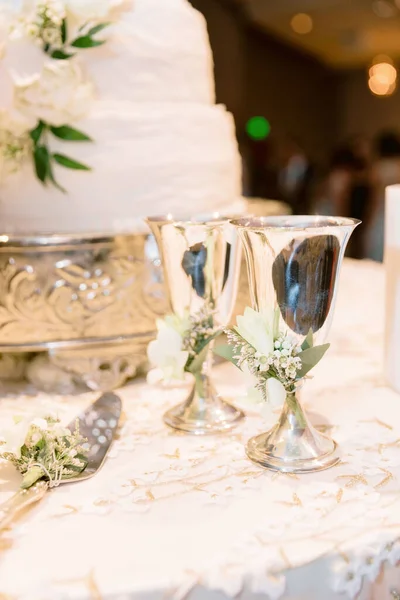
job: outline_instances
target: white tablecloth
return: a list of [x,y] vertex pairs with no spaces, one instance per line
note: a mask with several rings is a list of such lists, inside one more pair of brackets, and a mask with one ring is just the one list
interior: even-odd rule
[[[314,475],[288,476],[265,471],[248,461],[243,450],[246,439],[270,425],[251,407],[247,419],[233,434],[219,437],[197,438],[177,434],[164,428],[161,417],[166,408],[186,397],[187,389],[156,389],[139,381],[120,391],[124,402],[125,424],[102,471],[89,482],[59,487],[0,539],[0,598],[27,600],[108,599],[119,600],[204,599],[221,600],[228,597],[298,600],[328,600],[355,596],[362,587],[361,600],[393,599],[391,589],[400,591],[400,572],[395,566],[400,558],[400,397],[384,386],[382,378],[383,304],[384,274],[381,266],[370,263],[347,262],[344,267],[331,339],[332,347],[305,388],[304,399],[314,424],[327,428],[341,445],[342,463],[337,467]],[[4,394],[0,401],[0,418],[15,413],[15,407],[29,411],[39,404],[56,405],[66,423],[94,398],[92,394],[70,398],[11,397]],[[215,377],[221,393],[239,401],[245,390],[238,371],[226,364],[216,368]],[[0,464],[0,501],[6,500],[18,486],[19,477],[8,464]]]

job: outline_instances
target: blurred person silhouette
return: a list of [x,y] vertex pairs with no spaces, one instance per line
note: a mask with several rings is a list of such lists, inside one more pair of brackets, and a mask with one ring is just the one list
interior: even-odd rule
[[321,196],[317,201],[315,209],[318,214],[337,216],[348,212],[350,191],[352,183],[352,173],[354,161],[354,156],[349,146],[341,145],[334,150],[329,163],[328,170],[322,188]]
[[270,139],[257,141],[253,140],[248,140],[246,152],[248,175],[248,195],[255,198],[274,199],[278,198],[277,173],[275,143]]
[[389,185],[400,183],[400,137],[396,132],[388,131],[380,134],[376,141],[376,158],[373,169],[374,192],[370,209],[366,216],[366,229],[365,252],[366,257],[378,261],[383,261],[384,241],[385,188]]
[[309,214],[311,207],[311,199],[314,170],[309,159],[300,142],[291,136],[287,136],[282,142],[280,150],[280,160],[281,166],[279,170],[278,181],[280,198],[290,205],[294,214],[301,215]]
[[[340,145],[334,152],[331,159],[328,174],[326,178],[324,193],[323,197],[316,206],[316,211],[324,215],[345,216],[364,220],[371,205],[373,193],[373,186],[370,157],[367,144],[358,146],[361,136]],[[364,243],[365,225],[356,229],[349,244],[347,254],[354,258],[362,258],[365,252]]]
[[354,231],[349,243],[347,255],[353,258],[365,258],[366,254],[366,243],[367,223],[373,201],[375,190],[372,157],[372,147],[367,137],[359,135],[350,139],[349,146],[351,152],[353,156],[352,177],[350,190],[348,210],[343,215],[361,220],[362,224]]

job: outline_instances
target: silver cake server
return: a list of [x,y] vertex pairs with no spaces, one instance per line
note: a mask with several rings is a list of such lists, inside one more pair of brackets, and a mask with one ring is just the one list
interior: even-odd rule
[[[102,467],[108,451],[115,436],[121,413],[122,404],[120,398],[111,392],[105,393],[67,426],[73,432],[78,420],[80,433],[87,441],[84,447],[88,446],[87,454],[88,462],[87,467],[73,478],[61,479],[60,484],[72,483],[90,478]],[[21,511],[31,504],[37,502],[43,498],[49,488],[49,482],[41,480],[28,489],[21,489],[7,501],[0,506],[0,530],[5,528],[17,515]]]

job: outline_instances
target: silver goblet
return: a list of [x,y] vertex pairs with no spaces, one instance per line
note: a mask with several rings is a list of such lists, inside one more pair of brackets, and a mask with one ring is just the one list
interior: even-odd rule
[[[308,333],[312,328],[315,345],[323,344],[331,325],[333,315],[340,269],[346,246],[352,231],[360,222],[352,219],[312,216],[286,216],[282,217],[244,218],[232,221],[244,245],[247,263],[251,298],[254,309],[261,312],[279,309],[279,331],[295,336],[301,345]],[[268,468],[285,472],[303,473],[322,470],[330,467],[340,461],[336,443],[329,437],[316,430],[310,423],[298,398],[298,388],[302,385],[299,381],[295,392],[288,392],[279,421],[270,431],[249,440],[247,447],[247,454],[251,460]]]
[[[167,216],[149,217],[147,221],[155,237],[161,256],[170,307],[174,313],[182,317],[186,314],[193,316],[203,312],[212,314],[215,330],[225,327],[229,322],[236,299],[241,257],[241,245],[228,219],[215,215],[202,219],[180,219],[168,214]],[[218,396],[210,378],[210,372],[212,364],[211,342],[208,347],[208,352],[201,371],[194,373],[195,380],[194,385],[186,401],[168,411],[164,416],[164,422],[172,428],[196,435],[211,434],[230,430],[244,416],[242,412],[228,403]]]

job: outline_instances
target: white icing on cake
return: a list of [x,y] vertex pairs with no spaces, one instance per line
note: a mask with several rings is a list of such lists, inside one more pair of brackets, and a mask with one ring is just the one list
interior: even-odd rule
[[55,167],[56,180],[69,192],[64,194],[53,187],[45,187],[37,180],[31,163],[25,164],[21,171],[7,177],[0,188],[0,221],[3,232],[39,232],[104,231],[130,228],[148,214],[185,211],[189,208],[192,213],[220,210],[231,211],[241,192],[240,163],[232,117],[223,106],[215,106],[212,60],[204,18],[185,0],[135,0],[133,8],[123,14],[108,32],[108,41],[104,46],[81,53],[81,61],[96,86],[97,99],[87,119],[72,124],[95,139],[93,143],[71,143],[51,138],[51,149],[68,155],[91,166],[94,170],[89,173]]

